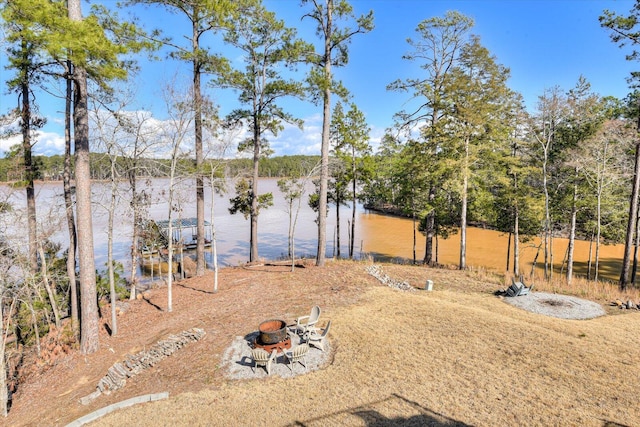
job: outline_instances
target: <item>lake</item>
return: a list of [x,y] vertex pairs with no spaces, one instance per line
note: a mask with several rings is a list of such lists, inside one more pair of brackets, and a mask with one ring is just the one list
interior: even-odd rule
[[[365,210],[361,205],[357,205],[357,212],[354,249],[356,257],[370,256],[376,259],[412,260],[413,223],[410,219],[394,217]],[[218,247],[218,259],[221,266],[237,265],[249,259],[249,222],[241,214],[231,215],[228,210],[230,198],[236,195],[230,183],[227,195],[214,197],[214,218]],[[265,178],[259,181],[259,193],[273,192],[274,205],[260,212],[258,223],[258,237],[259,257],[267,259],[274,259],[286,256],[289,218],[286,201],[277,187],[277,179]],[[492,230],[470,227],[467,234],[467,263],[469,267],[484,268],[501,272],[506,269],[507,235]],[[37,211],[41,231],[64,246],[69,245],[66,234],[61,183],[37,183]],[[102,269],[107,259],[107,211],[110,185],[96,181],[93,185],[93,206],[94,245],[97,269]],[[118,198],[114,235],[114,256],[127,267],[131,245],[132,215],[126,183],[119,185],[123,195]],[[317,234],[316,215],[307,204],[308,193],[303,197],[295,232],[295,244],[296,256],[314,257],[317,246]],[[25,205],[24,190],[13,190],[4,184],[0,189],[0,201],[7,200],[15,207],[17,216],[4,216],[7,238],[26,242],[26,222],[22,213]],[[149,182],[138,184],[150,194],[148,218],[156,220],[168,219],[168,180],[154,179]],[[602,245],[600,277],[614,280],[618,278],[624,245]],[[176,186],[177,201],[175,205],[179,212],[174,212],[173,217],[196,217],[194,182],[186,181]],[[453,235],[448,240],[438,239],[438,261],[443,264],[458,264],[460,235]],[[540,242],[536,239],[521,246],[521,266],[525,275],[529,273]],[[334,206],[330,206],[327,221],[327,256],[332,258],[335,253],[336,214]],[[341,221],[341,255],[348,255],[348,231],[352,208],[343,205],[340,209]],[[589,242],[577,241],[574,272],[585,276],[589,249]],[[558,270],[566,252],[567,240],[558,238],[554,242],[554,260]],[[425,237],[418,233],[416,258],[420,261],[424,255]],[[205,187],[205,219],[210,221],[211,195],[209,188]],[[542,264],[543,256],[540,252],[537,265]]]

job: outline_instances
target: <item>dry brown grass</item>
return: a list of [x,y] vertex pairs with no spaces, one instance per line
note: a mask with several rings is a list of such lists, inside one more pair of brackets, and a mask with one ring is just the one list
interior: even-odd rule
[[[385,274],[421,287],[428,278],[435,281],[434,291],[402,292],[381,285],[365,272],[364,263],[332,262],[325,268],[304,268],[292,273],[265,268],[223,270],[219,294],[209,293],[210,277],[190,281],[176,287],[173,313],[165,313],[152,306],[164,307],[166,290],[160,288],[149,297],[149,303],[140,302],[121,318],[121,337],[101,337],[101,352],[86,358],[76,355],[38,377],[35,383],[21,387],[6,425],[61,425],[105,405],[141,394],[170,391],[169,400],[137,406],[103,417],[95,425],[171,425],[212,426],[244,425],[255,426],[477,425],[481,426],[560,425],[603,426],[608,422],[640,426],[640,410],[637,404],[637,369],[640,364],[640,312],[581,321],[556,319],[523,311],[505,303],[492,293],[505,285],[503,277],[484,272],[470,272],[384,264]],[[219,366],[223,352],[235,337],[248,332],[266,317],[281,316],[286,319],[306,313],[313,302],[322,305],[324,321],[332,318],[332,363],[324,369],[293,378],[272,377],[253,380],[228,380]],[[78,404],[77,399],[91,392],[108,367],[127,353],[149,345],[167,335],[193,326],[204,327],[208,335],[200,342],[191,344],[145,373],[130,379],[124,389],[99,399],[87,408]]]
[[[136,407],[105,418],[98,425],[123,425],[133,418],[147,425],[303,425],[307,426],[348,425],[570,425],[601,426],[607,422],[640,425],[640,411],[637,404],[637,368],[640,364],[638,329],[640,314],[602,318],[586,321],[572,321],[548,318],[513,308],[492,295],[499,279],[483,274],[388,265],[384,270],[392,277],[405,279],[417,285],[429,277],[437,284],[434,292],[405,293],[382,287],[370,287],[358,303],[335,308],[324,315],[333,319],[334,328],[331,337],[335,353],[333,363],[324,370],[292,379],[270,378],[266,380],[223,383],[220,387],[171,397],[167,401]],[[359,276],[361,268],[355,263],[351,274]]]

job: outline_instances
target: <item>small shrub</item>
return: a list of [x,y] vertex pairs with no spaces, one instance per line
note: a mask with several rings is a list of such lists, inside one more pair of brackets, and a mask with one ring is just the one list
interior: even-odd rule
[[[124,268],[122,264],[118,262],[114,262],[114,278],[116,295],[118,300],[129,299],[130,292],[128,288],[126,279],[123,277],[124,273]],[[110,296],[110,286],[108,274],[108,270],[105,270],[102,275],[100,272],[96,272],[96,285],[98,297],[100,299],[108,299]]]

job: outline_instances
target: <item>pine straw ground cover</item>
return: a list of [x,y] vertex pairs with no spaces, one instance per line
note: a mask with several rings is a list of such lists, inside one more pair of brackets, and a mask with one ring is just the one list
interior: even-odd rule
[[[366,264],[340,261],[323,268],[304,268],[292,273],[273,267],[258,267],[251,271],[239,268],[222,270],[220,292],[211,294],[211,277],[189,280],[175,287],[173,313],[166,313],[166,288],[157,289],[119,318],[121,334],[116,338],[103,334],[99,353],[83,357],[73,352],[19,387],[7,425],[62,425],[100,407],[138,395],[169,391],[168,400],[140,405],[110,414],[94,425],[267,425],[271,426],[460,425],[640,425],[640,406],[638,402],[640,355],[640,312],[583,320],[563,320],[531,313],[506,304],[492,293],[502,286],[502,279],[484,274],[392,265],[382,266],[387,275],[421,287],[426,279],[435,280],[434,291],[403,292],[383,286],[365,272]],[[270,318],[292,319],[307,312],[313,303],[323,307],[322,320],[333,320],[330,338],[333,354],[326,368],[292,378],[269,377],[250,380],[229,380],[219,364],[225,349],[235,337],[256,330],[260,321]],[[149,370],[129,379],[124,388],[82,407],[77,400],[90,393],[109,366],[170,334],[193,327],[205,328],[207,335],[200,341],[187,346]]]

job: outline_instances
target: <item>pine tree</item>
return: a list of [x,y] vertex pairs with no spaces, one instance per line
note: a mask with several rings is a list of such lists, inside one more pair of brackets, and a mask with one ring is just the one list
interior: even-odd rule
[[366,123],[364,115],[353,102],[345,115],[339,102],[335,107],[332,122],[332,138],[335,145],[335,154],[347,166],[344,176],[344,180],[351,185],[352,214],[350,223],[349,240],[349,259],[353,258],[356,214],[356,203],[358,199],[358,189],[369,177],[371,165],[369,159],[371,152],[371,147],[369,143],[369,134],[370,130]]
[[182,46],[171,41],[167,44],[173,48],[172,57],[191,63],[192,69],[193,98],[195,151],[197,236],[196,249],[196,275],[201,276],[205,271],[205,260],[204,256],[205,236],[204,184],[203,169],[204,160],[203,147],[203,111],[202,76],[206,73],[215,73],[228,67],[228,61],[220,56],[211,53],[202,42],[203,37],[209,33],[214,33],[229,27],[240,3],[229,0],[130,0],[126,3],[132,4],[161,5],[172,13],[179,13],[188,19],[191,25],[190,34],[184,38],[191,41],[189,45]]
[[240,144],[239,151],[248,151],[252,153],[253,164],[251,181],[250,236],[250,261],[258,261],[258,244],[259,166],[260,160],[271,153],[264,135],[269,132],[276,137],[283,128],[282,121],[302,126],[302,121],[282,109],[277,103],[284,97],[293,97],[302,98],[304,91],[302,82],[282,77],[282,66],[291,67],[302,59],[310,47],[296,38],[295,30],[285,27],[284,22],[276,19],[275,14],[268,11],[257,2],[253,2],[243,7],[243,13],[235,20],[235,26],[226,33],[224,38],[226,42],[242,51],[245,64],[244,70],[231,70],[220,75],[214,82],[216,86],[233,89],[239,92],[239,100],[244,107],[232,111],[227,119],[231,123],[243,123],[249,130],[252,136]]
[[[481,45],[477,37],[473,37],[470,42],[461,48],[459,64],[452,72],[451,78],[445,86],[444,96],[449,106],[449,113],[442,118],[449,137],[443,148],[454,160],[455,167],[458,172],[460,199],[460,252],[459,269],[466,269],[466,233],[471,180],[478,181],[479,169],[494,170],[492,160],[495,153],[501,152],[495,147],[508,144],[508,134],[504,125],[505,110],[511,94],[505,83],[509,75],[509,70],[497,63],[495,57],[491,56],[488,50]],[[481,207],[481,200],[489,195],[486,185],[473,185],[476,204]]]
[[415,142],[424,145],[424,147],[414,147],[415,154],[424,153],[419,159],[423,162],[423,177],[426,181],[423,186],[427,188],[428,193],[424,223],[426,238],[426,245],[424,262],[429,265],[434,261],[433,252],[433,241],[437,227],[435,207],[442,181],[442,163],[437,160],[442,154],[440,147],[443,142],[443,123],[441,119],[448,113],[448,106],[445,100],[446,87],[458,60],[461,49],[468,41],[469,33],[473,25],[473,20],[457,12],[447,12],[443,18],[435,17],[420,22],[416,28],[417,38],[407,40],[412,49],[410,53],[404,55],[403,59],[417,62],[424,71],[424,75],[394,81],[388,86],[388,90],[407,92],[415,101],[416,105],[411,104],[413,109],[400,111],[396,115],[397,126],[409,132],[422,122],[427,123],[420,131],[421,140]]
[[[347,46],[353,36],[360,33],[365,33],[373,29],[373,12],[354,18],[352,6],[345,0],[302,0],[303,5],[310,4],[311,10],[303,16],[314,21],[323,46],[320,52],[311,56],[310,61],[314,66],[309,76],[309,82],[315,99],[322,99],[323,107],[323,124],[321,150],[321,164],[318,205],[318,246],[316,258],[316,266],[324,266],[326,246],[326,220],[329,166],[329,145],[331,106],[331,95],[335,92],[345,97],[347,91],[333,78],[332,65],[337,67],[346,65],[348,61],[348,51]],[[354,21],[354,27],[346,26],[341,28],[336,25],[340,19]]]

